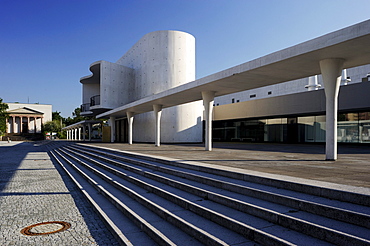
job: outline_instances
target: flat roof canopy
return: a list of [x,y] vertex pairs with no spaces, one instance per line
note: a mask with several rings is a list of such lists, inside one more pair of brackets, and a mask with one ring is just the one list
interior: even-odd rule
[[99,120],[85,120],[78,122],[71,125],[69,125],[65,127],[62,128],[62,130],[67,130],[76,129],[80,127],[83,127],[84,125],[91,124],[101,123],[103,121]]
[[341,58],[345,60],[344,64],[344,68],[349,68],[364,65],[370,63],[370,19],[358,24],[336,31],[308,41],[270,54],[262,57],[233,67],[205,77],[162,92],[136,101],[98,115],[98,119],[111,116],[116,117],[126,117],[126,112],[132,112],[136,114],[153,111],[153,105],[158,104],[163,105],[163,108],[174,106],[195,101],[202,99],[201,91],[214,91],[216,96],[220,96],[233,93],[307,77],[319,74],[321,74],[319,62],[324,59],[335,58]]

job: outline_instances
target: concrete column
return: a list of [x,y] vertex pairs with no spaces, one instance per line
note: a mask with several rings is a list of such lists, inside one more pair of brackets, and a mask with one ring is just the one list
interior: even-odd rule
[[115,133],[116,135],[115,122],[116,118],[114,117],[110,117],[109,123],[111,128],[111,134],[110,139],[112,140],[110,140],[112,143],[115,142]]
[[9,133],[11,133],[11,125],[10,120],[11,116],[9,116],[9,118],[7,120],[8,124],[7,122],[7,128],[6,132]]
[[206,123],[205,140],[205,150],[207,151],[211,151],[212,149],[212,126],[213,112],[213,108],[215,92],[213,91],[203,91],[202,94],[204,109],[205,114],[204,115]]
[[37,120],[37,117],[34,117],[34,131],[35,135],[37,132],[37,128],[36,124]]
[[77,137],[77,128],[75,128],[74,131],[74,140],[75,140],[79,139]]
[[78,127],[78,139],[80,142],[81,138],[81,127]]
[[130,144],[131,145],[133,141],[133,137],[132,133],[133,129],[133,120],[134,116],[133,118],[134,113],[132,112],[126,112],[128,123],[128,144]]
[[18,130],[17,126],[18,128],[18,126],[16,122],[16,116],[13,116],[12,127],[12,133],[16,133]]
[[160,124],[162,109],[162,105],[156,104],[152,106],[154,111],[156,121],[155,126],[155,146],[160,146]]
[[91,141],[92,130],[91,127],[91,123],[88,123],[88,140]]
[[7,129],[6,127],[6,133],[11,133],[11,125],[10,118],[13,116],[8,116],[10,117],[6,119],[6,125]]
[[23,121],[23,117],[22,116],[18,116],[20,117],[20,132],[22,135],[23,131],[23,123],[22,125]]
[[9,119],[10,118],[6,118],[6,133],[9,133],[10,128]]
[[86,127],[84,123],[82,128],[83,132],[83,141],[86,141]]
[[29,133],[30,117],[28,115],[27,118],[27,133]]
[[325,59],[320,61],[320,66],[322,75],[326,98],[326,160],[337,160],[337,121],[338,101],[338,97],[341,80],[341,77],[344,61],[343,59],[333,59]]
[[11,118],[11,124],[9,120],[9,128],[8,133],[13,133],[14,131],[14,117],[12,116],[10,116],[8,120]]

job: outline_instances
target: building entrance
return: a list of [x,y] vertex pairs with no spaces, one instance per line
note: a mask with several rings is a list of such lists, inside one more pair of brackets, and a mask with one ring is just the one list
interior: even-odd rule
[[28,122],[22,122],[22,133],[26,133],[24,134],[29,133],[28,124]]
[[297,143],[299,142],[298,125],[297,117],[293,117],[295,118],[288,118],[287,121],[287,142],[290,143]]

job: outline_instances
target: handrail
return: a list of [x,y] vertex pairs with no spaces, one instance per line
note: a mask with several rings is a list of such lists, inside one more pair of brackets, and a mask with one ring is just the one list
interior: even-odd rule
[[80,108],[81,108],[81,112],[85,112],[90,111],[90,103],[86,103],[82,104]]
[[90,98],[90,104],[91,108],[93,106],[100,105],[100,95],[96,95]]

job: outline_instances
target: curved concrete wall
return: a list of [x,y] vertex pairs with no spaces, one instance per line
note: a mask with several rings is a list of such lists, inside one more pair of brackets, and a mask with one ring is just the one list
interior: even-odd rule
[[[178,31],[158,31],[147,34],[142,38],[123,56],[115,63],[134,69],[134,84],[127,97],[134,101],[180,85],[195,80],[195,38],[190,34]],[[202,127],[201,120],[203,109],[202,102],[201,101],[174,107],[163,109],[161,123],[161,142],[202,142]],[[135,115],[134,122],[133,140],[139,142],[153,142],[155,134],[155,118],[153,112]]]
[[105,61],[101,61],[100,82],[100,106],[104,108],[115,108],[123,105],[129,102],[130,97],[128,95],[131,90],[134,73],[133,69],[118,64]]

